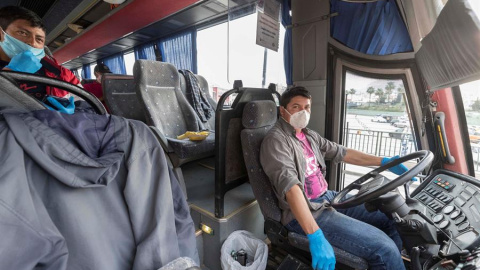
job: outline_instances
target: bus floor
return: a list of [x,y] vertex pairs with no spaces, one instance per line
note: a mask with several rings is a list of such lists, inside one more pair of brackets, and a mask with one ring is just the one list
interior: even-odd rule
[[[200,259],[202,265],[202,269],[215,270],[221,270],[220,259],[221,251],[221,247],[223,243],[231,233],[237,230],[245,230],[253,233],[256,238],[263,240],[267,238],[263,231],[264,227],[264,219],[257,202],[253,194],[250,184],[245,183],[236,188],[229,191],[225,196],[224,212],[225,216],[221,218],[216,218],[214,214],[215,176],[214,166],[215,162],[215,158],[208,158],[188,163],[182,166],[182,172],[185,182],[188,197],[187,201],[190,206],[190,213],[197,229],[197,247]],[[198,230],[203,227],[208,226],[210,233],[205,233],[209,230]]]

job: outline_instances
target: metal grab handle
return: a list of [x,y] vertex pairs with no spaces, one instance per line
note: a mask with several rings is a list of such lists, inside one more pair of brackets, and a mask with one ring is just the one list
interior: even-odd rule
[[455,159],[451,154],[448,143],[448,140],[445,131],[445,124],[444,126],[445,118],[445,114],[442,112],[436,112],[435,117],[434,124],[436,137],[440,146],[442,151],[441,152],[442,159],[446,162],[450,164],[454,164],[455,163]]

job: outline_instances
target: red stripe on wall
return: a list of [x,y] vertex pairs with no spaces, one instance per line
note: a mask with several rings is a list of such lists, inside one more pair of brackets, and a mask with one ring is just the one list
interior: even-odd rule
[[446,116],[445,121],[445,132],[448,139],[448,146],[449,146],[451,155],[455,158],[455,164],[444,164],[444,168],[450,170],[460,173],[468,175],[468,171],[467,162],[464,152],[464,146],[462,141],[462,137],[458,123],[458,116],[457,111],[453,102],[454,99],[451,88],[447,88],[445,89],[436,91],[432,97],[432,100],[437,101],[438,105],[436,109],[445,113]]
[[82,55],[92,50],[106,45],[128,34],[158,21],[197,2],[196,0],[135,0],[118,11],[102,22],[73,40],[61,48],[55,51],[54,56],[60,64]]

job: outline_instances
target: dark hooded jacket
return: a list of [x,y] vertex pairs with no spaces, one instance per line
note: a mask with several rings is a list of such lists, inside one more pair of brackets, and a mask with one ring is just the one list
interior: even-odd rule
[[198,263],[198,256],[195,242],[194,227],[185,198],[171,170],[167,165],[163,150],[154,136],[143,123],[114,116],[103,116],[85,113],[68,115],[46,110],[25,114],[4,114],[4,119],[0,119],[0,144],[3,150],[0,159],[0,269],[116,269],[157,269],[180,256],[191,257]]

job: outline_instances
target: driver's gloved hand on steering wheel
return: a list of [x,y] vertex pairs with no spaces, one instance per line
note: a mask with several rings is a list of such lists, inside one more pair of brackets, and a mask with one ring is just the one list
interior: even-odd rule
[[75,110],[74,97],[70,97],[68,101],[68,103],[63,104],[58,101],[55,97],[50,96],[46,98],[46,99],[51,106],[44,104],[47,108],[54,111],[58,111],[67,114],[73,114]]
[[[402,164],[399,164],[395,166],[388,169],[390,170],[390,171],[398,175],[400,175],[408,171],[407,167]],[[399,158],[399,157],[397,154],[396,156],[389,158],[388,157],[384,157],[381,161],[381,166],[383,166]]]
[[309,246],[312,258],[312,266],[314,270],[334,270],[336,261],[334,252],[332,247],[325,237],[321,229],[319,229],[312,234],[308,234],[307,236],[309,240]]

